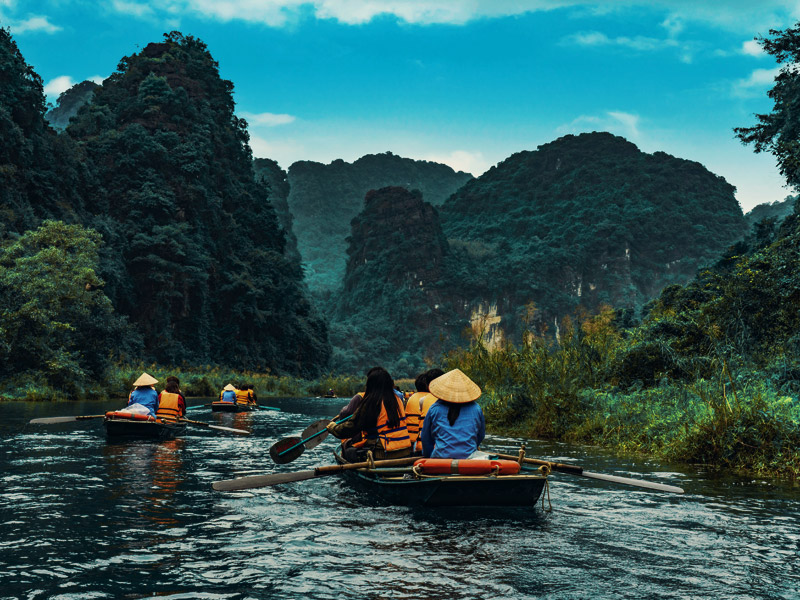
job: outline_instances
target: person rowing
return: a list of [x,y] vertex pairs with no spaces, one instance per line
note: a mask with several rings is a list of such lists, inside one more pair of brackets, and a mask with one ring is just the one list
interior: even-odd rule
[[158,394],[153,386],[159,381],[147,373],[142,373],[140,377],[133,383],[133,390],[130,392],[126,409],[131,412],[139,412],[143,414],[148,414],[154,417],[158,408]]
[[393,378],[383,367],[375,367],[369,371],[366,384],[366,390],[351,419],[339,424],[334,420],[329,422],[327,426],[328,431],[336,437],[348,441],[344,444],[342,454],[345,460],[352,462],[359,462],[365,460],[369,450],[375,459],[386,459],[408,457],[411,453],[411,443],[406,424],[406,418],[402,397],[395,394]]

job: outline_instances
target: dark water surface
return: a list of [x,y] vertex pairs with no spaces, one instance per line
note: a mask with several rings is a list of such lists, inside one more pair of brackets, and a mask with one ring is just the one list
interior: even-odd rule
[[[0,598],[57,599],[133,598],[145,597],[229,599],[332,598],[485,599],[662,598],[757,599],[800,598],[800,491],[794,486],[741,478],[711,479],[707,473],[612,456],[597,449],[526,441],[529,455],[575,462],[592,471],[644,478],[684,487],[685,496],[664,495],[562,474],[551,476],[552,513],[540,507],[525,509],[413,509],[380,505],[352,491],[336,476],[246,492],[212,492],[212,481],[259,473],[301,470],[331,462],[331,438],[288,465],[273,466],[267,452],[276,439],[297,434],[316,419],[335,415],[343,400],[264,398],[262,402],[283,409],[231,415],[193,409],[191,418],[253,431],[249,438],[192,427],[181,440],[107,444],[100,419],[56,425],[27,425],[30,418],[60,415],[99,414],[122,403],[3,403],[4,417],[0,430]],[[522,439],[488,438],[483,448],[515,451]]]

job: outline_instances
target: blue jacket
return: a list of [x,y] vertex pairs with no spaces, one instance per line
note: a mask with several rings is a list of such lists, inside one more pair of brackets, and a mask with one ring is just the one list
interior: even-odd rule
[[481,409],[477,402],[470,402],[461,405],[461,411],[455,423],[451,426],[447,418],[449,405],[443,402],[437,401],[429,409],[425,418],[420,438],[422,443],[423,457],[462,459],[469,457],[478,447],[485,437],[485,420]]
[[142,405],[148,408],[153,416],[155,416],[158,406],[158,394],[154,388],[150,387],[138,387],[132,391],[129,397],[128,406],[137,403]]
[[235,391],[229,390],[224,390],[221,395],[221,402],[227,402],[234,403],[236,400],[236,395]]

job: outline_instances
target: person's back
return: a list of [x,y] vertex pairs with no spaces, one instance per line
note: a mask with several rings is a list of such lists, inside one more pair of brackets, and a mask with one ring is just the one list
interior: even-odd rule
[[424,419],[420,438],[424,457],[460,459],[467,458],[478,449],[485,436],[485,420],[481,409],[475,400],[481,396],[481,389],[462,372],[457,368],[429,382],[430,393],[439,399],[430,406]]
[[158,395],[158,408],[156,414],[157,418],[167,421],[176,421],[185,415],[185,400],[180,392],[178,384],[174,381],[168,381],[165,390]]
[[236,389],[233,385],[229,383],[223,389],[220,394],[219,401],[229,403],[235,403],[237,398],[236,395]]
[[452,425],[448,421],[449,404],[440,401],[433,404],[428,411],[420,440],[424,457],[439,458],[466,459],[475,452],[485,436],[485,420],[480,406],[475,402],[471,402],[460,407],[460,411],[458,417]]
[[143,373],[133,384],[134,388],[129,395],[127,406],[131,406],[138,403],[148,409],[150,414],[155,416],[158,406],[158,394],[153,386],[159,382],[147,373]]

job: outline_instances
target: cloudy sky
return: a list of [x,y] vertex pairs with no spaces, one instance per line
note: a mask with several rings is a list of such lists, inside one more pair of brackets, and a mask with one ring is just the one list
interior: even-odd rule
[[121,57],[135,53],[172,29],[202,39],[220,65],[221,75],[234,83],[237,112],[249,121],[254,155],[276,159],[284,169],[296,160],[354,160],[365,154],[389,151],[406,157],[439,161],[477,175],[517,151],[530,150],[571,132],[608,131],[623,136],[647,152],[662,151],[699,162],[736,186],[743,210],[789,195],[770,155],[757,155],[734,139],[732,128],[753,125],[756,113],[769,112],[772,105],[766,95],[778,67],[773,58],[762,53],[753,38],[800,21],[800,2],[793,0],[617,0],[598,2],[569,0],[0,0],[0,24],[10,29],[26,59],[43,78],[50,101],[72,84],[87,79],[101,80],[113,72]]

